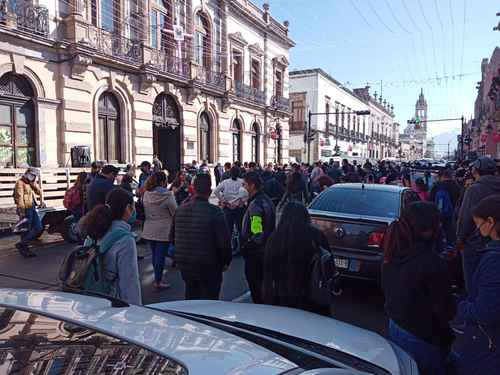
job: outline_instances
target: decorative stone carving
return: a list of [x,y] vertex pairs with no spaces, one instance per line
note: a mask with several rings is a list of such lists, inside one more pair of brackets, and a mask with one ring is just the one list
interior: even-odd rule
[[147,94],[147,90],[157,81],[155,74],[149,71],[146,70],[141,74],[140,79],[140,92],[144,94]]
[[93,63],[92,57],[88,55],[77,53],[73,58],[72,62],[71,71],[71,78],[82,81],[84,80],[84,75],[87,70],[89,65]]
[[252,44],[248,47],[250,52],[254,55],[260,57],[264,55],[264,52],[260,45],[257,43],[253,44]]
[[245,46],[248,44],[241,33],[242,32],[234,32],[236,33],[232,33],[228,34],[228,37],[234,42],[240,45],[241,46]]
[[278,65],[285,66],[285,67],[289,65],[289,62],[287,58],[283,55],[275,57],[275,58],[272,59],[274,65]]

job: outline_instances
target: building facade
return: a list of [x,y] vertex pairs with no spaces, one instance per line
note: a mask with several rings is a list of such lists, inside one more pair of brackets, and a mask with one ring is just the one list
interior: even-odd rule
[[408,143],[411,151],[408,157],[411,160],[420,159],[425,157],[432,158],[434,150],[428,150],[427,131],[428,110],[428,106],[422,89],[415,106],[415,114],[406,127],[402,136],[402,140],[404,143]]
[[472,152],[480,156],[490,156],[494,158],[500,159],[500,48],[496,47],[490,59],[483,59],[481,66],[482,77],[477,87],[478,92],[475,103],[474,110],[474,119],[466,123],[463,130],[463,151],[462,156],[465,156],[468,152]]
[[372,97],[367,87],[351,91],[321,69],[311,69],[290,72],[290,97],[292,116],[290,124],[290,156],[299,161],[308,161],[308,145],[306,139],[308,115],[309,111],[313,113],[310,126],[313,136],[310,142],[309,162],[317,160],[328,160],[335,155],[344,157],[380,159],[391,156],[395,153],[397,141],[399,134],[399,126],[394,120],[393,108],[385,102]]
[[288,160],[288,128],[289,118],[288,79],[289,49],[295,45],[288,35],[288,22],[281,24],[271,17],[267,3],[262,9],[245,0],[39,0],[36,6],[29,2],[4,0],[0,7],[0,167],[17,167],[24,163],[44,167],[67,166],[72,146],[85,145],[90,147],[92,159],[121,164],[150,160],[155,153],[171,172],[192,160],[204,160],[210,163],[240,160],[262,162]]

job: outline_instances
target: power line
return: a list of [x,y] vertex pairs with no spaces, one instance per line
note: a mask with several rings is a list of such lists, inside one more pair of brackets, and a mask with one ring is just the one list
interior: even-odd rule
[[431,42],[433,54],[434,61],[434,65],[437,66],[436,52],[435,45],[434,35],[432,26],[427,18],[423,8],[421,0],[418,0],[418,4],[423,17],[424,21],[429,29],[431,34]]
[[409,30],[405,28],[399,20],[394,11],[388,0],[384,0],[386,4],[386,5],[389,9],[391,14],[395,21],[402,30],[408,34],[412,34]]
[[426,72],[428,75],[427,60],[425,45],[422,31],[418,25],[415,21],[410,10],[409,9],[407,4],[405,0],[402,0],[402,3],[407,15],[411,22],[415,30],[417,30],[419,34],[423,52],[422,55]]
[[445,76],[447,75],[446,62],[446,54],[443,52],[446,50],[446,46],[445,31],[444,24],[441,17],[437,0],[434,0],[435,8],[438,20],[440,24],[441,29],[441,33],[443,46],[442,45],[443,67],[443,75]]
[[394,34],[395,32],[384,22],[382,18],[378,13],[374,7],[371,1],[368,1],[368,3],[372,11],[376,16],[381,24],[391,33]]
[[373,27],[361,11],[357,6],[354,1],[355,0],[350,0],[350,2],[358,14],[371,29],[375,31],[374,27]]
[[466,23],[466,19],[467,7],[466,0],[463,0],[463,6],[464,4],[463,11],[463,24],[462,43],[462,49],[460,63],[460,73],[464,72],[463,71],[463,64],[465,45]]
[[454,74],[455,66],[454,62],[455,56],[455,37],[454,32],[455,26],[454,17],[453,13],[452,0],[449,0],[449,11],[450,15],[451,31],[451,62],[452,60],[451,72],[452,76]]

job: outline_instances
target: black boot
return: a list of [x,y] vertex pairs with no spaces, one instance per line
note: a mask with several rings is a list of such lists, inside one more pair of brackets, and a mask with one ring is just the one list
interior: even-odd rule
[[36,254],[31,251],[26,244],[20,242],[15,245],[21,255],[26,258],[36,257]]

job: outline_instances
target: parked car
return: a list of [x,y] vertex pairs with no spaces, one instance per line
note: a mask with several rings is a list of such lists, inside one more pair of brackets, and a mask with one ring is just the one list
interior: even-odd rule
[[378,282],[380,278],[383,255],[383,243],[385,231],[390,224],[399,217],[403,207],[419,199],[418,195],[410,189],[401,186],[354,183],[355,184],[335,184],[321,194],[310,204],[309,209],[313,222],[325,233],[335,257],[336,266],[343,277],[365,279]]
[[314,314],[289,308],[215,301],[185,301],[165,303],[148,306],[130,306],[121,301],[59,292],[0,289],[0,373],[5,374],[19,373],[64,375],[114,374],[170,375],[225,374],[341,374],[345,375],[388,374],[413,375],[418,373],[415,363],[406,353],[377,334]]

